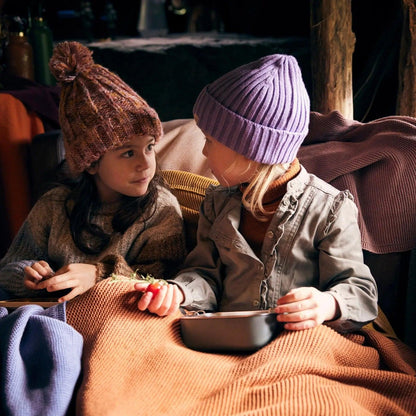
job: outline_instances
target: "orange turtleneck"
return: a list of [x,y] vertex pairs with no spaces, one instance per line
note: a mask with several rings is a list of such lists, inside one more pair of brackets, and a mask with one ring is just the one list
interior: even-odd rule
[[[259,221],[247,210],[243,206],[242,210],[239,230],[250,245],[255,253],[259,256],[263,244],[264,236],[273,216],[271,214],[266,221]],[[263,198],[263,204],[267,211],[275,212],[279,205],[283,196],[286,192],[288,182],[298,174],[300,170],[300,165],[298,159],[295,159],[286,172],[272,183],[266,192]],[[241,185],[240,189],[243,193],[247,186],[247,185]]]

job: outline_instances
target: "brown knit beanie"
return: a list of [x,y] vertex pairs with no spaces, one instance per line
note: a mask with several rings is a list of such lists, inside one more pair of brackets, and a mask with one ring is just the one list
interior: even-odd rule
[[64,141],[67,163],[72,174],[76,176],[82,172],[101,157],[107,150],[123,144],[132,135],[152,135],[158,141],[162,134],[162,126],[158,115],[154,109],[131,88],[115,74],[102,66],[94,63],[91,52],[88,48],[77,42],[62,42],[56,46],[49,63],[50,69],[61,87],[61,93],[59,109],[59,119]]

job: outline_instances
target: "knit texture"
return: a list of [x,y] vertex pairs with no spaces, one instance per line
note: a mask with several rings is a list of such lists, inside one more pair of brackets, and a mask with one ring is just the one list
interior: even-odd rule
[[349,189],[353,195],[359,210],[359,222],[362,238],[362,245],[365,250],[378,254],[400,252],[414,249],[416,245],[416,224],[415,205],[416,183],[415,177],[416,167],[416,118],[404,116],[391,116],[364,123],[353,120],[346,119],[337,110],[327,114],[311,113],[310,131],[299,151],[298,158],[309,172],[313,173],[340,190]]
[[137,310],[137,298],[139,294],[132,289],[133,283],[103,281],[88,292],[67,304],[67,322],[84,336],[83,378],[77,394],[77,415],[206,416],[221,415],[284,416],[295,415],[416,415],[415,393],[416,389],[416,354],[399,341],[390,339],[371,329],[344,336],[323,325],[311,330],[299,331],[284,331],[269,344],[253,354],[217,354],[203,353],[186,348],[181,339],[179,315],[162,318]]
[[302,79],[301,71],[296,60],[293,56],[274,54],[260,59],[232,70],[204,88],[197,98],[193,111],[197,123],[203,132],[240,154],[252,160],[267,164],[285,163],[293,161],[302,142],[307,134],[309,121],[310,105],[309,97]]
[[0,263],[0,287],[17,297],[46,296],[42,291],[30,291],[23,284],[24,267],[39,259],[45,260],[56,270],[65,265],[73,263],[85,263],[98,265],[99,278],[107,277],[112,273],[133,273],[136,269],[143,274],[149,273],[159,278],[173,277],[186,254],[182,215],[178,201],[166,188],[159,188],[158,197],[155,203],[153,215],[149,218],[140,217],[123,233],[114,233],[111,222],[116,208],[113,204],[104,207],[94,218],[95,223],[113,235],[109,244],[102,252],[96,255],[83,253],[75,245],[70,232],[69,223],[63,203],[69,191],[65,188],[59,187],[53,189],[40,198],[32,210],[13,242],[9,250]]
[[65,323],[65,304],[61,304],[45,309],[36,305],[29,305],[18,308],[9,314],[5,308],[0,307],[0,414],[4,416],[55,416],[66,415],[81,369],[81,359],[83,343],[82,337],[70,326]]
[[196,236],[199,217],[199,210],[206,193],[206,189],[211,185],[216,185],[220,184],[216,180],[198,175],[190,172],[174,170],[165,170],[161,173],[167,182],[172,192],[177,198],[180,205],[184,221],[186,237],[186,241],[188,250],[193,249],[196,244]]
[[146,101],[116,75],[100,65],[94,63],[91,50],[77,42],[62,42],[56,46],[49,63],[50,70],[57,80],[61,88],[61,93],[59,111],[59,119],[63,135],[68,166],[74,175],[78,175],[96,161],[108,150],[125,143],[131,135],[147,135],[154,136],[156,141],[162,136],[162,126],[156,111],[148,105]]

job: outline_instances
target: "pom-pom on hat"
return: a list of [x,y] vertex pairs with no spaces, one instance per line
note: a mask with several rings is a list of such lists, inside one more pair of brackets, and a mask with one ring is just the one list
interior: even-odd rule
[[292,162],[296,157],[298,150],[308,131],[310,110],[310,100],[302,78],[301,71],[294,56],[275,54],[266,56],[258,60],[236,68],[205,87],[200,93],[194,106],[193,111],[198,127],[205,133],[248,159],[267,164]]
[[102,66],[94,63],[91,50],[77,42],[62,42],[56,46],[49,63],[49,68],[61,87],[61,93],[59,109],[59,120],[63,136],[67,163],[72,174],[76,176],[85,170],[108,150],[126,142],[131,135],[152,135],[157,142],[162,134],[162,126],[158,115],[154,109],[131,88],[115,74]]

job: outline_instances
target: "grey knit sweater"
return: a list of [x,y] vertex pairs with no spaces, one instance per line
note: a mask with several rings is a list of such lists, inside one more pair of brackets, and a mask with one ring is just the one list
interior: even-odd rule
[[[54,270],[71,263],[85,263],[97,265],[97,281],[107,277],[112,273],[128,275],[137,270],[144,274],[149,273],[158,278],[168,278],[174,275],[186,254],[183,221],[180,206],[175,197],[165,188],[160,187],[155,211],[151,218],[144,221],[141,217],[123,233],[114,233],[108,246],[98,255],[89,255],[79,250],[75,245],[70,232],[69,221],[64,208],[64,201],[69,189],[63,187],[57,187],[48,192],[39,199],[32,209],[15,238],[6,254],[0,262],[0,287],[16,297],[46,296],[44,291],[31,291],[23,286],[24,267],[40,260],[46,260]],[[111,204],[104,206],[95,220],[107,233],[112,231],[111,222],[116,206]]]

